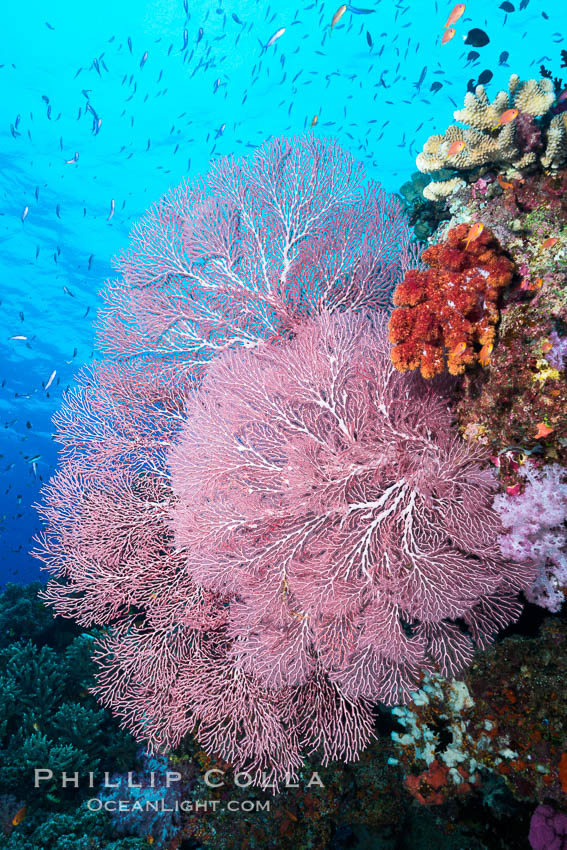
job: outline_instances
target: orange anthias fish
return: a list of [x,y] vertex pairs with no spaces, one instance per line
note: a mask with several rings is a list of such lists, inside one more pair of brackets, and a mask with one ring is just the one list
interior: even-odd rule
[[463,15],[466,7],[464,3],[459,3],[453,8],[445,25],[446,29],[450,27],[457,22],[459,18]]
[[464,353],[467,347],[467,343],[464,341],[459,343],[458,343],[453,349],[451,353],[452,356],[459,356]]
[[542,345],[542,353],[546,353],[550,352],[553,348],[553,343],[549,340],[545,340],[543,344]]
[[502,189],[512,189],[514,188],[512,183],[510,182],[505,181],[502,175],[498,175],[497,179],[498,183]]
[[453,141],[448,150],[448,156],[452,157],[458,155],[466,146],[466,142],[462,139]]
[[476,240],[480,236],[484,229],[484,226],[482,222],[477,222],[472,225],[467,235],[466,239],[465,250],[467,250],[469,246],[470,242]]
[[441,44],[443,45],[450,41],[454,36],[456,32],[455,28],[446,28],[441,39]]
[[519,110],[515,108],[510,108],[512,109],[505,110],[499,118],[497,123],[492,129],[494,130],[502,126],[506,125],[515,120],[519,113]]
[[542,245],[540,250],[545,250],[554,246],[559,241],[558,237],[548,237],[550,238],[546,239]]
[[26,815],[27,807],[23,806],[17,811],[13,817],[11,822],[13,826],[18,826],[24,819]]
[[491,359],[491,355],[493,348],[493,343],[486,343],[482,348],[479,354],[479,362],[483,368],[487,367],[490,363]]
[[337,10],[333,16],[331,23],[331,34],[333,29],[338,23],[341,19],[347,10],[347,4],[342,4]]
[[310,127],[311,129],[315,127],[318,121],[318,116],[319,115],[315,114],[311,122]]

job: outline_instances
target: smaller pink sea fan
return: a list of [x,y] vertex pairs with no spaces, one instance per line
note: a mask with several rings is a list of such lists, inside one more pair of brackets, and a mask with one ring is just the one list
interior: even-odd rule
[[563,588],[567,588],[567,529],[565,523],[567,519],[567,477],[564,469],[557,464],[538,469],[527,463],[520,471],[526,480],[524,492],[516,495],[498,495],[494,501],[494,508],[500,516],[506,532],[499,541],[503,557],[538,567],[535,582],[525,590],[527,600],[557,613],[565,599]]

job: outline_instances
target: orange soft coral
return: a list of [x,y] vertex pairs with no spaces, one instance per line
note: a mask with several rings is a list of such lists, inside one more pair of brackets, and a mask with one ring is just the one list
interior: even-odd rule
[[505,256],[493,235],[486,229],[465,249],[466,240],[470,230],[470,224],[463,223],[448,232],[446,241],[431,246],[423,252],[422,259],[430,268],[422,270],[410,269],[394,294],[394,308],[389,325],[389,338],[394,345],[391,354],[393,364],[400,371],[420,369],[423,377],[430,378],[444,370],[445,356],[450,374],[461,374],[467,366],[476,362],[481,347],[494,341],[496,323],[499,319],[498,301],[500,290],[510,282],[514,264]]

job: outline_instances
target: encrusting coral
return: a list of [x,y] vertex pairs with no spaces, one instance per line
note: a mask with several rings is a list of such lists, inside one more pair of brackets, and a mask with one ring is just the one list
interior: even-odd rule
[[535,174],[527,176],[523,182],[514,180],[504,188],[496,181],[479,181],[448,204],[454,220],[480,221],[496,235],[501,246],[514,261],[519,275],[503,294],[497,336],[488,369],[468,370],[460,387],[456,412],[463,435],[487,446],[498,461],[501,477],[505,485],[513,487],[518,483],[518,463],[524,455],[533,455],[547,462],[567,466],[567,376],[565,358],[567,347],[567,170],[553,175]]
[[467,366],[476,363],[483,346],[492,344],[499,315],[498,302],[500,291],[512,278],[513,264],[503,253],[490,231],[485,230],[465,247],[470,230],[468,224],[462,224],[448,231],[446,241],[430,246],[422,253],[422,260],[430,267],[424,270],[410,269],[394,292],[394,308],[389,325],[389,339],[394,345],[391,354],[393,364],[400,371],[420,369],[422,377],[429,378],[444,371],[446,356],[449,372],[454,375],[461,374]]
[[463,186],[463,172],[472,171],[477,175],[483,168],[494,166],[502,168],[508,176],[519,177],[539,164],[547,169],[558,170],[567,160],[567,114],[563,112],[552,117],[551,112],[556,100],[553,82],[546,78],[523,81],[514,73],[510,78],[507,90],[500,91],[491,103],[482,84],[476,87],[475,93],[469,92],[465,95],[464,109],[454,111],[454,119],[467,126],[450,125],[443,135],[432,135],[426,142],[416,161],[420,171],[430,173],[449,168],[461,172],[459,175],[429,183],[423,190],[425,198],[435,201],[441,200]]
[[398,762],[406,772],[406,788],[423,804],[435,805],[478,788],[489,787],[496,780],[503,781],[516,800],[555,800],[563,804],[567,787],[567,753],[565,745],[565,720],[566,716],[565,681],[567,630],[563,621],[551,618],[542,626],[539,637],[532,639],[513,636],[477,655],[472,665],[460,681],[451,681],[439,675],[427,676],[409,705],[393,710],[403,730],[392,734]]

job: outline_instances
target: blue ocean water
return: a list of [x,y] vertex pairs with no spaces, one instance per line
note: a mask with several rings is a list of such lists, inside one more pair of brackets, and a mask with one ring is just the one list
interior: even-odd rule
[[[415,170],[415,157],[431,132],[443,132],[467,90],[487,70],[494,75],[486,88],[491,96],[506,85],[511,72],[536,77],[541,64],[560,75],[560,52],[565,46],[567,7],[541,0],[468,3],[453,40],[441,47],[440,36],[453,3],[357,0],[329,33],[339,2],[263,2],[215,0],[185,4],[180,0],[101,0],[95,5],[29,0],[3,8],[0,44],[0,249],[2,369],[0,375],[1,581],[26,582],[39,576],[39,565],[28,553],[40,523],[32,506],[55,467],[57,450],[50,420],[79,367],[97,355],[93,348],[98,291],[112,272],[110,257],[126,245],[131,225],[170,187],[205,170],[211,157],[246,154],[269,136],[306,132],[317,114],[315,133],[333,136],[365,165],[368,176],[394,192]],[[491,41],[481,48],[463,43],[472,27],[484,30]],[[282,27],[286,30],[268,49],[262,48]]]

